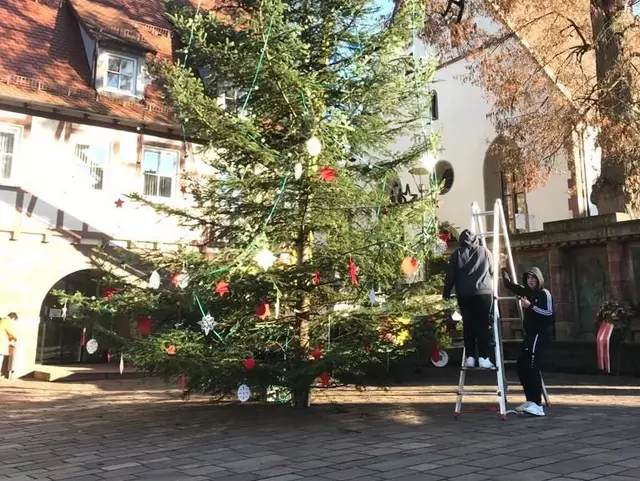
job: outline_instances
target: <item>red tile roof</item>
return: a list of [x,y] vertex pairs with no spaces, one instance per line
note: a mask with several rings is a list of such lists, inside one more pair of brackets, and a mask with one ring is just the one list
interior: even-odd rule
[[[0,101],[4,98],[29,104],[68,109],[128,120],[139,119],[141,124],[175,126],[170,110],[159,101],[159,92],[153,84],[146,91],[146,102],[130,101],[98,95],[92,84],[90,68],[81,37],[79,23],[94,37],[127,43],[166,59],[172,56],[174,39],[161,0],[1,0],[0,5],[0,36],[3,40],[3,51],[0,57]],[[196,7],[199,1],[203,10],[213,9],[217,0],[183,0]]]

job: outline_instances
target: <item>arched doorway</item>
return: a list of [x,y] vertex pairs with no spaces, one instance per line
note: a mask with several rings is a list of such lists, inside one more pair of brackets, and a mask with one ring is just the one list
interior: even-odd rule
[[492,209],[496,199],[500,198],[504,204],[505,215],[510,233],[517,233],[528,232],[530,228],[526,192],[514,173],[504,173],[501,168],[503,156],[519,155],[517,145],[512,141],[501,136],[497,136],[487,150],[484,161],[483,170],[484,198],[486,211]]
[[[41,308],[41,320],[38,335],[36,359],[37,364],[70,364],[84,362],[96,362],[104,356],[89,355],[83,347],[83,326],[74,322],[73,318],[74,306],[70,304],[62,305],[54,292],[62,291],[68,294],[79,292],[86,296],[99,296],[100,282],[100,275],[98,271],[90,269],[73,272],[62,278],[54,284],[44,298]],[[84,333],[84,340],[88,339],[86,331]]]

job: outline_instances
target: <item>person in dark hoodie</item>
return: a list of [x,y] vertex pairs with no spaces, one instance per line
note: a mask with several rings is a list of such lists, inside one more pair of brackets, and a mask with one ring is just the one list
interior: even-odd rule
[[544,278],[539,268],[533,267],[523,275],[523,285],[513,283],[506,268],[502,270],[502,278],[506,288],[519,297],[524,313],[524,337],[523,346],[517,362],[517,372],[526,397],[526,402],[514,409],[518,412],[523,412],[537,416],[544,416],[545,412],[542,406],[542,383],[539,365],[546,346],[551,338],[551,332],[553,321],[553,301],[550,292],[544,288]]
[[494,365],[489,358],[489,318],[493,302],[492,286],[493,276],[493,260],[491,252],[485,247],[481,245],[477,236],[468,230],[464,230],[459,237],[460,247],[450,256],[449,267],[445,280],[443,294],[443,299],[450,299],[454,289],[463,321],[464,341],[466,358],[464,362],[464,367],[475,367],[476,344],[477,344],[478,366],[485,369],[493,369]]

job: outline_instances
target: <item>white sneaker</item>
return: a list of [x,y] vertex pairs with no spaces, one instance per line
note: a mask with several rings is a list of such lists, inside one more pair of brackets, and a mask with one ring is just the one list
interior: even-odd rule
[[494,369],[495,367],[491,361],[487,358],[480,357],[479,360],[479,367],[483,369]]
[[527,407],[531,404],[535,404],[529,401],[527,401],[513,409],[517,412],[519,413],[524,412]]
[[524,412],[531,415],[538,416],[545,416],[545,413],[543,407],[538,405],[534,403],[531,403],[523,409],[523,413]]
[[475,367],[475,358],[470,356],[471,357],[467,357],[464,363],[464,367],[468,368],[472,368]]

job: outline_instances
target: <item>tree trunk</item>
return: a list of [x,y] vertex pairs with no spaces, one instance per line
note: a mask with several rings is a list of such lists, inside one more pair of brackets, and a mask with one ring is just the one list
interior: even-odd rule
[[[296,352],[295,355],[295,361],[298,365],[307,362],[310,338],[309,335],[309,322],[310,300],[308,294],[302,294],[297,303],[296,322],[294,335]],[[292,394],[294,408],[307,408],[310,404],[310,390],[311,386],[305,383],[295,388]],[[307,257],[310,256],[309,247],[309,240],[303,228],[296,244],[297,264],[299,267],[303,265]],[[304,291],[304,286],[299,286],[300,290]]]
[[624,60],[624,34],[622,30],[627,22],[626,15],[632,15],[625,0],[591,0],[591,19],[595,48],[598,95],[598,110],[600,129],[598,141],[602,154],[600,176],[594,186],[591,199],[598,208],[600,214],[624,212],[636,217],[639,211],[637,186],[635,186],[638,173],[638,156],[635,152],[638,138],[633,109],[632,80],[631,66]]

